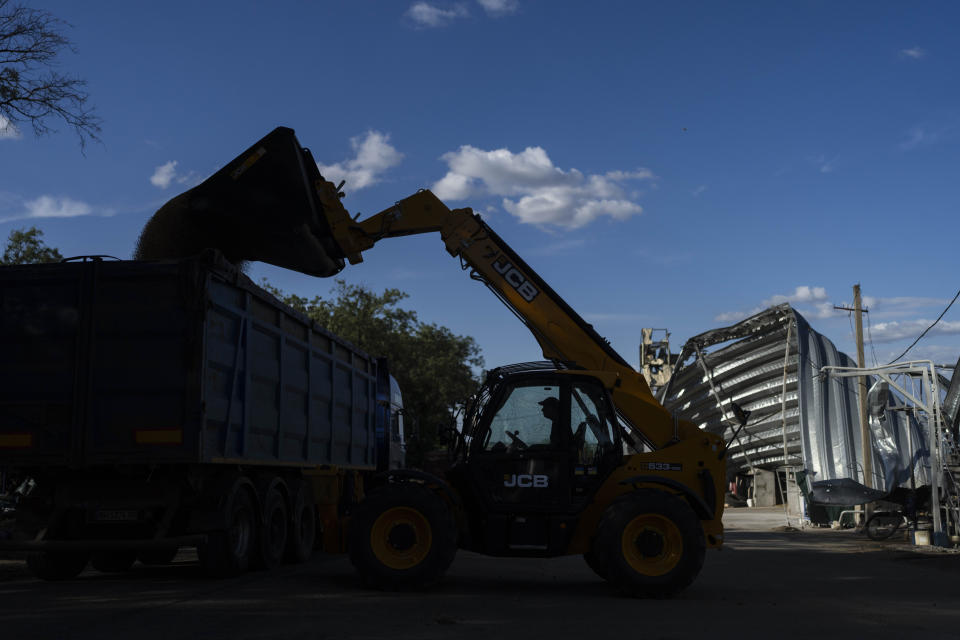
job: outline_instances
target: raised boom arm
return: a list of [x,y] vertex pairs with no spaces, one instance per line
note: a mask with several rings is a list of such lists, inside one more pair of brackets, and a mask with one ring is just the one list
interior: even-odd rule
[[631,366],[476,214],[469,208],[451,210],[429,190],[423,190],[362,221],[354,221],[342,205],[336,186],[324,180],[316,186],[333,238],[351,264],[362,262],[362,253],[386,238],[434,232],[439,232],[448,252],[461,260],[464,269],[471,269],[471,277],[482,282],[519,317],[540,345],[545,358],[564,363],[568,366],[605,375],[618,408],[656,448],[692,435],[698,430],[690,423],[675,423],[653,396],[644,378]]

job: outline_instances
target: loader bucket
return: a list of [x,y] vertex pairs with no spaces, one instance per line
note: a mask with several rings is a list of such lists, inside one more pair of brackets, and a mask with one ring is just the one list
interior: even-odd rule
[[322,178],[309,150],[301,148],[291,128],[278,127],[199,185],[171,200],[158,211],[144,229],[137,251],[138,259],[185,257],[205,248],[217,248],[232,262],[261,261],[314,276],[329,277],[344,269],[343,253],[333,238],[323,207],[315,194],[315,186]]

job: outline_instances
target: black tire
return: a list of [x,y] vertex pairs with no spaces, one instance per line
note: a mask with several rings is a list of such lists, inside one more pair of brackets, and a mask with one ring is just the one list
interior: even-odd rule
[[699,573],[704,561],[706,545],[701,523],[689,505],[681,499],[664,491],[647,489],[636,491],[613,502],[602,515],[593,544],[593,554],[600,573],[612,584],[626,594],[645,597],[669,597],[687,587]]
[[595,554],[591,551],[584,554],[583,557],[586,563],[593,572],[600,577],[605,580],[607,579],[607,572],[605,568],[601,566]]
[[317,522],[312,489],[307,483],[300,483],[294,487],[292,504],[289,522],[289,531],[285,556],[287,562],[297,564],[305,562],[312,556],[317,530]]
[[255,552],[259,527],[259,519],[247,490],[243,487],[237,487],[227,505],[225,514],[226,530],[214,531],[207,534],[207,541],[198,548],[198,554],[203,571],[208,575],[214,577],[232,577],[245,572],[249,567],[251,555]]
[[172,563],[179,551],[178,547],[167,549],[147,550],[139,552],[138,558],[141,563],[148,566],[165,565]]
[[888,539],[898,530],[902,523],[903,519],[899,513],[891,512],[876,512],[870,517],[865,526],[865,532],[868,538],[875,541],[880,541]]
[[430,490],[416,484],[396,484],[372,492],[355,510],[350,523],[348,542],[350,559],[365,585],[378,588],[394,589],[415,588],[429,585],[439,580],[452,562],[456,552],[457,538],[455,521],[449,508],[442,498]]
[[66,580],[78,576],[85,568],[89,559],[89,554],[85,552],[32,552],[27,555],[26,562],[29,569],[37,578],[50,581]]
[[257,569],[273,570],[281,564],[286,550],[289,528],[289,523],[286,499],[282,492],[275,485],[267,493],[264,499],[260,532],[256,552],[252,557],[252,566]]
[[95,570],[105,573],[122,573],[130,570],[137,558],[137,551],[102,551],[91,554],[90,562]]

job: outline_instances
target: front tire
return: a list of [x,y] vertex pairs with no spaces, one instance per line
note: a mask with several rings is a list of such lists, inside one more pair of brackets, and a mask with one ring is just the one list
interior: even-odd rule
[[613,502],[602,516],[593,545],[595,560],[607,580],[623,592],[630,595],[648,597],[669,597],[687,587],[698,574],[703,564],[706,546],[701,523],[688,504],[678,497],[660,490],[639,490]]
[[430,490],[416,484],[395,484],[372,492],[358,505],[351,520],[348,540],[350,559],[366,585],[379,588],[396,589],[423,587],[439,580],[452,562],[456,552],[457,539],[454,518],[443,499]]

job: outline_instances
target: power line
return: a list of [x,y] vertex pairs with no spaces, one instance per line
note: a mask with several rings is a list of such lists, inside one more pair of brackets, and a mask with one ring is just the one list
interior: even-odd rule
[[867,314],[867,328],[868,338],[872,354],[873,362],[875,367],[879,367],[879,360],[878,360],[872,337],[872,328],[869,314]]
[[937,324],[960,296],[960,289],[944,310],[932,324],[926,328],[906,350],[888,364],[888,366],[894,364],[904,356]]

